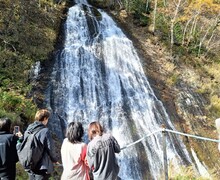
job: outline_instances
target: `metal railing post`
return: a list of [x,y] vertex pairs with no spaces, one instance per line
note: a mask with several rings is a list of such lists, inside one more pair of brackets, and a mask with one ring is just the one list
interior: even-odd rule
[[166,136],[167,134],[165,130],[165,125],[162,125],[162,129],[163,139],[163,152],[164,166],[164,172],[165,180],[168,180],[168,168],[167,157],[166,142]]

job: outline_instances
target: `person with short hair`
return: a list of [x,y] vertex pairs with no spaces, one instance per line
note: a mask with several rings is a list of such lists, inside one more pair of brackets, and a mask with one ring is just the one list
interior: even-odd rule
[[59,164],[57,156],[55,152],[55,148],[53,139],[52,138],[49,130],[46,125],[48,124],[48,121],[50,116],[50,112],[46,109],[41,109],[36,112],[35,117],[35,121],[31,124],[28,127],[24,134],[24,140],[27,135],[29,131],[32,132],[38,131],[35,135],[44,148],[44,152],[40,161],[37,165],[37,168],[33,170],[27,169],[29,170],[25,170],[28,172],[29,178],[31,180],[48,180],[51,175],[53,171],[53,165],[54,163]]
[[90,169],[92,169],[93,176],[94,180],[115,180],[118,178],[119,168],[115,154],[120,152],[120,147],[117,141],[112,135],[108,133],[104,133],[103,127],[102,127],[100,123],[96,121],[89,124],[88,130],[88,134],[90,141],[88,144],[87,151],[87,159]]
[[62,172],[61,180],[88,180],[90,179],[89,174],[89,169],[88,165],[86,161],[86,152],[87,146],[83,141],[82,143],[82,138],[84,134],[84,130],[82,124],[79,122],[70,122],[67,128],[66,137],[64,140],[62,144],[61,151],[61,155],[63,167],[63,174]]
[[18,158],[16,149],[16,145],[18,138],[17,136],[11,133],[10,132],[11,125],[11,121],[9,118],[3,117],[5,118],[0,118],[0,179],[3,180],[15,180],[16,172],[16,163],[18,162]]

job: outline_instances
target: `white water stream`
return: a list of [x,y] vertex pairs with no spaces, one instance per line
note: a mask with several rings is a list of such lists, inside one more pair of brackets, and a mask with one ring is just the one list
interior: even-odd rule
[[[53,122],[54,131],[61,137],[64,133],[63,130],[68,122],[75,121],[82,121],[86,130],[89,123],[97,120],[101,122],[108,131],[109,129],[122,147],[160,128],[163,123],[169,130],[174,128],[160,100],[155,96],[145,75],[138,55],[132,43],[110,17],[104,12],[98,9],[99,13],[84,2],[80,1],[81,2],[70,8],[65,26],[65,41],[64,48],[57,54],[57,58],[53,70],[51,87],[47,93],[48,106],[53,110],[54,114],[58,114],[66,120],[53,117],[58,120]],[[128,180],[159,179],[163,174],[163,164],[162,133],[157,133],[136,145],[123,150],[117,157],[120,165],[120,178]],[[169,135],[167,141],[167,153],[169,162],[177,168],[184,164],[189,164],[191,160],[183,143],[173,135]],[[95,11],[96,16],[92,13]]]

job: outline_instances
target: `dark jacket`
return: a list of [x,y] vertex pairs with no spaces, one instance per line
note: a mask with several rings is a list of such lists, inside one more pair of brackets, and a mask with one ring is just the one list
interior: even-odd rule
[[18,160],[17,152],[16,149],[16,145],[18,138],[12,134],[8,133],[10,132],[0,131],[0,179],[3,178],[3,177],[8,179],[9,180],[15,180],[16,168],[16,163]]
[[30,124],[24,134],[24,138],[27,136],[27,132],[30,131],[34,131],[40,127],[43,127],[43,129],[39,130],[36,134],[37,139],[43,144],[44,148],[44,152],[41,160],[37,166],[36,172],[40,171],[38,170],[43,170],[47,172],[49,174],[53,172],[53,162],[57,162],[58,159],[57,159],[55,151],[54,142],[52,138],[48,128],[40,122],[38,121],[33,122],[35,123]]

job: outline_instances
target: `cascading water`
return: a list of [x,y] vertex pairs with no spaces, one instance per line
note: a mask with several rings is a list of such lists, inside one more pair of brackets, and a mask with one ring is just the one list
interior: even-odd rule
[[[167,128],[174,129],[162,104],[154,94],[143,71],[138,55],[134,48],[132,43],[117,26],[114,22],[105,12],[96,9],[92,7],[85,2],[81,1],[69,9],[68,16],[65,25],[65,41],[64,48],[57,53],[56,61],[53,68],[50,87],[46,93],[46,104],[53,110],[53,117],[50,122],[51,127],[62,140],[65,128],[67,123],[73,121],[81,121],[86,129],[89,123],[96,120],[100,121],[106,129],[111,131],[114,136],[122,147],[160,128],[163,123]],[[147,138],[134,146],[129,147],[125,149],[117,156],[120,167],[120,171],[119,176],[123,179],[135,180],[150,179],[159,179],[163,172],[163,164],[162,133],[158,133]],[[168,160],[173,163],[175,167],[188,164],[191,162],[185,147],[178,138],[170,134],[167,138],[167,150]]]

